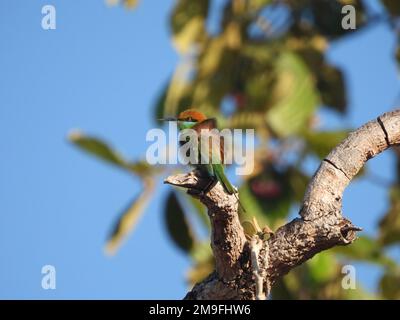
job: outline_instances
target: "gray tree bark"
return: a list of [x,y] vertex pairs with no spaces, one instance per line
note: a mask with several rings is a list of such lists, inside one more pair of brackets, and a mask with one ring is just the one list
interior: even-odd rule
[[[239,219],[237,201],[234,195],[226,194],[220,184],[216,184],[210,191],[200,197],[200,201],[207,207],[211,225],[211,245],[215,259],[216,270],[203,281],[195,285],[191,291],[186,295],[185,299],[263,299],[268,296],[270,289],[278,279],[319,252],[340,245],[350,245],[356,238],[356,232],[361,230],[344,217],[342,211],[342,197],[346,187],[367,161],[391,146],[400,144],[400,109],[384,114],[353,132],[325,158],[309,183],[298,218],[282,226],[267,240],[256,235],[248,242]],[[195,171],[190,173],[171,176],[166,179],[165,183],[189,189],[188,191],[201,190],[205,182]]]

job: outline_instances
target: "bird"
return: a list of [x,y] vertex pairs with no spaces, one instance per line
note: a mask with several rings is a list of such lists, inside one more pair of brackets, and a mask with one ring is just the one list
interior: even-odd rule
[[[197,163],[192,164],[200,173],[202,176],[206,176],[209,178],[209,182],[202,191],[204,193],[208,192],[218,181],[221,184],[225,192],[230,195],[234,194],[241,208],[245,211],[239,200],[236,190],[227,177],[225,172],[224,163],[224,140],[222,136],[215,137],[215,133],[209,131],[210,135],[213,138],[219,139],[219,150],[215,150],[216,146],[215,144],[210,144],[208,150],[209,154],[204,154],[204,148],[201,147],[201,142],[200,135],[203,130],[211,130],[217,128],[217,122],[215,118],[208,118],[201,112],[192,108],[181,112],[176,118],[169,118],[161,119],[159,120],[173,121],[177,122],[179,130],[182,131],[186,129],[194,129],[198,135],[198,159]],[[189,140],[185,141],[180,141],[181,146],[189,142]],[[208,158],[210,161],[203,161]]]

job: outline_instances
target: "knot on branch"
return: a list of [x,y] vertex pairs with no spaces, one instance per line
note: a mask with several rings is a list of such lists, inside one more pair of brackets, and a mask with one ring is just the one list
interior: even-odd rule
[[357,239],[357,233],[355,232],[362,231],[362,228],[353,225],[352,222],[345,218],[344,217],[340,225],[340,233],[342,237],[343,244],[345,245],[349,244],[353,242]]

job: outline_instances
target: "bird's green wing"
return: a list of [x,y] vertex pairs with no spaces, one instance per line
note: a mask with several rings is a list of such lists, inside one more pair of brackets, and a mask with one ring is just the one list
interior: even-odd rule
[[[234,194],[235,190],[234,188],[226,176],[224,170],[224,141],[223,136],[217,135],[211,135],[214,140],[220,142],[214,145],[211,140],[207,143],[209,148],[203,148],[200,140],[199,144],[200,152],[200,159],[206,168],[209,174],[217,179],[223,186],[225,190],[228,194]],[[216,128],[216,119],[208,119],[204,121],[195,125],[193,128],[200,134],[202,130],[210,130]]]
[[235,189],[234,188],[230,182],[225,174],[223,165],[221,164],[212,164],[214,175],[223,186],[225,190],[228,194],[233,194],[235,193]]
[[235,190],[225,174],[223,160],[223,141],[224,140],[220,139],[220,146],[210,144],[208,152],[200,148],[201,155],[201,159],[205,159],[209,158],[209,164],[206,164],[208,172],[213,176],[217,178],[218,181],[222,184],[224,188],[227,193],[231,194],[235,193]]

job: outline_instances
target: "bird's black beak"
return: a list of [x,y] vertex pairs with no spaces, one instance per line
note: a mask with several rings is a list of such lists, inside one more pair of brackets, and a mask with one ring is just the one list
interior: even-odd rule
[[173,117],[169,117],[165,118],[157,119],[160,121],[178,121],[178,119]]

